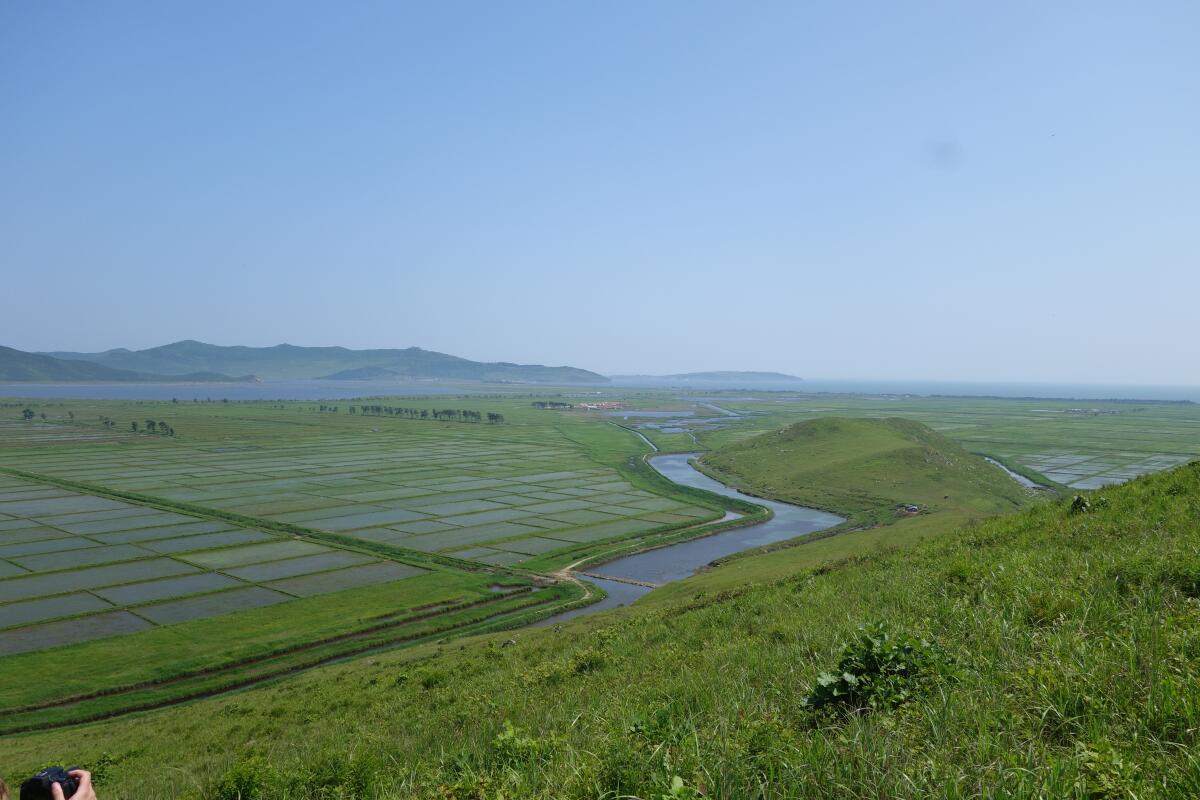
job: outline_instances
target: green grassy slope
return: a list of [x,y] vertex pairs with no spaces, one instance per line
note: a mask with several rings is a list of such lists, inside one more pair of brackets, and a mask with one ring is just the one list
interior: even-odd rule
[[[1176,798],[1200,793],[1200,615],[1200,467],[1190,465],[1106,491],[1106,503],[1076,515],[1065,500],[977,524],[906,550],[886,550],[722,592],[711,591],[711,573],[682,583],[691,593],[550,630],[522,631],[513,647],[501,647],[508,633],[383,654],[306,673],[288,682],[124,720],[0,739],[6,778],[13,780],[49,761],[98,766],[104,798],[208,797],[639,798],[1121,797]],[[813,712],[802,704],[823,671],[833,670],[860,625],[882,621],[898,632],[927,637],[945,652],[941,668],[926,667],[907,702],[858,712]]]
[[859,417],[902,417],[922,422],[963,446],[969,452],[990,455],[1041,484],[1050,479],[1069,484],[1066,476],[1044,467],[1048,458],[1087,459],[1091,468],[1073,470],[1087,474],[1145,473],[1162,470],[1162,456],[1183,462],[1200,455],[1200,405],[1192,403],[956,397],[835,395],[766,396],[742,392],[727,398],[716,397],[716,403],[735,411],[751,414],[734,425],[696,432],[701,446],[710,450],[802,419],[820,416]]
[[903,419],[857,419],[828,417],[801,422],[711,451],[702,457],[701,466],[716,477],[752,494],[830,510],[849,518],[854,525],[885,525],[903,517],[897,508],[909,503],[921,506],[922,515],[939,516],[954,524],[969,518],[1007,512],[1029,504],[1032,496],[1004,473],[921,423]]

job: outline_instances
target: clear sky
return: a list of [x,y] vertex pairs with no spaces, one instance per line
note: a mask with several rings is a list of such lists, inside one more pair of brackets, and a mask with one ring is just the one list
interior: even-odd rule
[[606,373],[733,369],[776,369],[804,376],[1200,384],[1200,46],[1197,2],[475,2],[8,2],[0,6],[0,343],[27,350],[141,348],[190,337],[214,343],[424,347],[478,359],[577,365]]

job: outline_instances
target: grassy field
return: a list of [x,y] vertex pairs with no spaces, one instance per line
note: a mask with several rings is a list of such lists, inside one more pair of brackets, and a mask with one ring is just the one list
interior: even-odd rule
[[919,422],[896,418],[875,420],[822,417],[743,440],[705,454],[698,463],[709,474],[748,493],[835,512],[848,519],[847,527],[871,527],[890,524],[913,515],[904,508],[915,505],[931,526],[934,518],[947,520],[949,528],[971,518],[1007,513],[1031,504],[1034,493],[1021,487],[1000,469],[962,450],[957,444]]
[[[99,766],[106,797],[629,797],[1070,797],[1188,797],[1200,790],[1195,752],[1200,724],[1197,594],[1200,473],[1193,465],[1106,491],[1090,513],[1073,513],[1065,500],[977,524],[925,544],[821,563],[780,576],[773,572],[778,554],[734,562],[744,582],[728,588],[719,569],[653,594],[633,608],[552,630],[522,631],[514,648],[498,646],[510,633],[396,651],[313,671],[288,682],[132,719],[2,740],[9,776],[23,774],[50,758]],[[911,679],[843,660],[863,626],[886,621],[896,647],[875,637],[883,651],[911,666]],[[817,708],[821,673],[839,671],[839,661],[863,680],[861,692]]]
[[[1118,483],[1135,476],[1168,469],[1200,455],[1200,406],[1195,404],[1123,401],[933,397],[905,395],[882,396],[803,394],[787,392],[716,392],[678,396],[675,407],[692,409],[692,417],[664,421],[630,418],[630,422],[666,452],[684,452],[717,448],[740,439],[806,419],[824,416],[883,418],[902,417],[922,422],[961,444],[967,451],[986,455],[1045,485],[1088,489]],[[742,416],[734,421],[713,413],[713,406]]]
[[859,417],[901,417],[921,422],[959,443],[970,452],[991,456],[1039,482],[1078,488],[1095,488],[1175,466],[1200,456],[1200,406],[1188,403],[1174,403],[896,396],[802,395],[780,393],[749,395],[742,393],[719,399],[720,406],[749,416],[738,424],[696,434],[703,448],[709,449],[807,418],[826,416]]

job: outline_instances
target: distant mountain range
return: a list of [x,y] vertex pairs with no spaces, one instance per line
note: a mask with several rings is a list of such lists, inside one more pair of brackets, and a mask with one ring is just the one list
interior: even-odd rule
[[85,360],[58,358],[42,354],[30,353],[0,346],[0,380],[19,382],[240,382],[256,380],[253,376],[232,377],[228,375],[207,371],[163,375],[116,368]]
[[220,346],[187,340],[138,351],[120,348],[97,353],[57,352],[34,354],[0,347],[0,380],[21,381],[168,381],[296,380],[311,379],[339,380],[436,380],[568,384],[603,384],[610,380],[594,372],[567,366],[521,365],[507,362],[483,363],[413,347],[404,349],[353,350],[341,347],[304,347],[282,344],[271,347]]
[[761,384],[775,384],[797,382],[802,382],[802,378],[778,372],[748,371],[706,371],[664,375],[625,375],[611,376],[614,381],[630,384],[640,381],[656,384],[667,382],[679,384],[698,383],[725,383],[742,386]]

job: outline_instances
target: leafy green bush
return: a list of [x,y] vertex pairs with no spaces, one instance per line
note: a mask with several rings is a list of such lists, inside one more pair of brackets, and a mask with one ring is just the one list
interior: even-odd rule
[[550,756],[556,743],[553,738],[543,739],[527,735],[523,730],[514,726],[510,721],[506,720],[502,730],[491,740],[491,761],[495,764],[508,767],[515,767],[544,761]]
[[325,753],[307,763],[304,768],[287,777],[287,785],[290,790],[282,792],[285,796],[311,798],[322,800],[349,800],[368,796],[377,776],[385,771],[384,765],[373,758],[360,752],[350,753]]
[[839,707],[850,710],[865,710],[898,706],[912,697],[931,676],[944,670],[948,661],[942,649],[934,643],[902,633],[891,633],[883,623],[859,627],[859,636],[844,649],[835,674],[826,672],[820,674],[804,705],[814,709]]
[[266,790],[275,784],[278,778],[272,765],[260,754],[243,755],[229,767],[212,789],[209,795],[213,800],[259,800],[264,797]]

